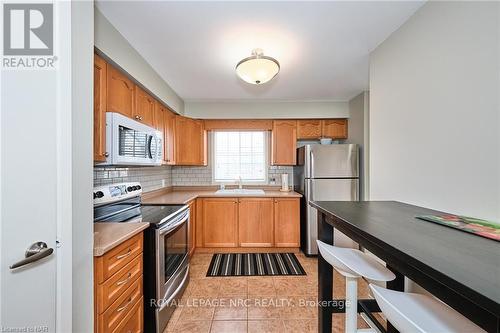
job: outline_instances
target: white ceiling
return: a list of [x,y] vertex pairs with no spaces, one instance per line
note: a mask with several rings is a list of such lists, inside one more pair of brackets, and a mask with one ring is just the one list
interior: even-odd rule
[[[243,99],[290,100],[347,100],[368,88],[369,53],[413,14],[424,2],[401,1],[395,2],[284,2],[219,2],[97,1],[98,8],[171,87],[185,100],[220,100]],[[248,85],[237,78],[234,68],[238,61],[250,55],[253,48],[262,48],[265,54],[277,58],[282,70],[275,79],[261,86]]]

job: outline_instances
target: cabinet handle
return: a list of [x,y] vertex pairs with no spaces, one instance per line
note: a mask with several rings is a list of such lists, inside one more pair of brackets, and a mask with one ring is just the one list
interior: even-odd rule
[[116,312],[120,312],[124,310],[129,306],[132,301],[132,297],[130,297],[126,305],[123,306],[117,309]]
[[142,121],[143,119],[142,115],[139,119]]
[[130,255],[132,251],[129,247],[127,254],[126,252],[125,254],[116,256],[116,259],[122,259]]
[[139,115],[135,115],[135,119],[138,120],[140,119],[140,116]]
[[109,157],[109,153],[107,152],[100,154],[105,157]]
[[130,279],[132,275],[131,272],[129,272],[127,278],[123,280],[116,283],[117,286],[123,285],[123,284],[127,283]]

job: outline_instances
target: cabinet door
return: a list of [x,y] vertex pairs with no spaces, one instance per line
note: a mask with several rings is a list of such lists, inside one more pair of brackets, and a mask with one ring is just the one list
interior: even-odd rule
[[239,247],[269,247],[273,246],[274,231],[273,224],[273,198],[239,198],[239,227]]
[[331,138],[336,139],[347,139],[348,134],[348,130],[347,119],[331,119],[329,120],[322,120],[322,136]]
[[168,165],[175,165],[175,115],[170,111],[164,108],[163,107],[164,125],[165,130],[164,135],[164,158]]
[[278,247],[300,247],[300,207],[298,198],[274,198],[274,224],[275,246]]
[[194,253],[195,247],[196,242],[195,241],[196,229],[195,231],[196,225],[196,202],[197,201],[193,200],[192,201],[188,203],[190,211],[189,223],[188,232],[189,232],[188,237],[188,251],[190,257]]
[[203,201],[203,242],[205,247],[237,247],[238,243],[238,235],[237,231],[238,227],[238,203],[237,198],[205,198]]
[[134,119],[143,123],[150,126],[154,126],[154,120],[155,106],[156,102],[154,98],[153,98],[147,93],[142,89],[136,86],[135,91],[136,96],[135,98],[136,102],[136,106],[135,110]]
[[204,130],[203,121],[192,119],[180,116],[175,116],[175,165],[206,165],[207,158],[206,157],[206,131]]
[[94,107],[94,161],[106,161],[106,113],[106,76],[107,64],[102,58],[97,55],[94,55]]
[[295,165],[296,161],[296,145],[297,135],[296,120],[273,120],[272,141],[272,165]]
[[297,138],[300,139],[317,139],[321,137],[321,120],[313,119],[311,120],[298,120],[297,123]]
[[107,68],[106,93],[107,91],[106,102],[107,106],[106,111],[120,113],[128,117],[132,118],[134,113],[135,105],[134,97],[135,99],[135,84],[122,73],[108,63]]

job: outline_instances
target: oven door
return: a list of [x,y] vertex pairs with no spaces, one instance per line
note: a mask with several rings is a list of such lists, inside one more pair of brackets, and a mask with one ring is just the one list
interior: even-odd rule
[[157,299],[162,302],[167,302],[176,292],[181,286],[184,280],[187,273],[188,257],[188,230],[189,210],[184,210],[172,220],[167,222],[164,226],[156,230],[157,248],[157,265],[156,270],[157,280],[156,278],[157,286]]

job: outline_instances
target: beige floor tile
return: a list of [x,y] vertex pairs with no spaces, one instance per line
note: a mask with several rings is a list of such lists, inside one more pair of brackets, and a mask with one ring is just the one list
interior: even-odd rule
[[168,323],[166,329],[165,327],[164,333],[169,332],[174,332],[174,330],[176,323],[177,323],[180,316],[180,314],[182,310],[181,308],[177,308],[173,313]]
[[208,268],[208,264],[209,265],[213,255],[211,254],[195,254],[190,260],[190,265],[206,265]]
[[233,297],[229,298],[219,298],[220,303],[215,309],[214,320],[247,320],[247,312],[248,312],[246,304],[246,297]]
[[193,288],[191,289],[189,294],[190,296],[213,297],[219,296],[219,291],[221,284],[220,280],[217,278],[211,278],[207,279],[191,279],[189,284],[193,284]]
[[178,321],[201,321],[212,320],[214,313],[215,309],[214,307],[193,305],[194,303],[183,307]]
[[284,306],[281,310],[281,319],[312,319],[317,318],[317,305],[315,301],[317,297],[301,296],[294,296],[286,298],[290,301],[289,306]]
[[213,321],[212,323],[210,332],[213,333],[246,333],[247,331],[247,322],[245,321]]
[[253,277],[248,279],[248,295],[251,296],[255,295],[264,296],[276,296],[276,291],[274,285],[274,279],[271,277]]
[[[293,319],[291,320],[285,320],[283,321],[286,333],[314,333],[318,331],[317,326],[317,320],[311,320]],[[336,332],[343,332],[341,331],[333,331]]]
[[281,299],[276,297],[262,296],[256,296],[252,297],[249,297],[248,318],[249,320],[270,319],[279,319],[281,310]]
[[271,320],[249,320],[248,323],[248,333],[282,333],[284,332],[284,328],[283,321],[279,319],[273,319]]
[[247,281],[247,277],[227,277],[225,278],[221,278],[219,296],[223,297],[230,296],[246,296],[248,292]]
[[207,269],[208,268],[204,265],[190,265],[189,270],[189,274],[191,279],[202,279],[206,277]]
[[183,332],[196,333],[206,333],[210,332],[211,322],[212,321],[181,321],[179,320],[176,324],[173,332],[179,333]]
[[289,296],[296,296],[309,295],[312,293],[311,288],[306,277],[278,277],[274,279],[274,283],[277,295],[280,296],[284,295]]

